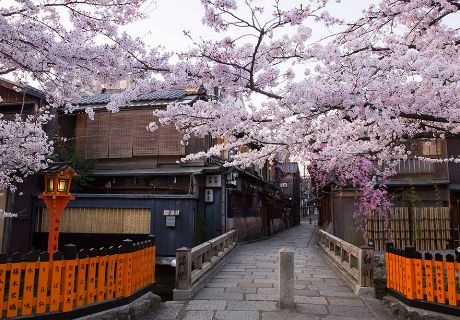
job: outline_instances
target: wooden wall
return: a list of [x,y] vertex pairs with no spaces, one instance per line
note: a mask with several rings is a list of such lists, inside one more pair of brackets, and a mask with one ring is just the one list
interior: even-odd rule
[[[115,226],[125,225],[120,219],[130,218],[132,228],[124,229],[136,232],[143,232],[156,235],[157,255],[164,256],[175,256],[175,249],[181,247],[193,247],[195,243],[195,223],[198,200],[195,196],[185,195],[109,195],[75,194],[76,199],[70,202],[68,208],[75,210],[70,212],[91,212],[87,218],[110,226],[110,231]],[[90,246],[95,247],[100,245],[96,242],[100,240],[103,246],[110,242],[110,234],[117,241],[124,238],[125,234],[117,233],[73,233],[61,232],[60,238],[69,240],[80,247],[87,247],[87,239],[81,239],[81,235],[91,235],[91,239],[95,242]],[[176,218],[176,227],[167,227],[164,214],[164,210],[179,210],[180,214]],[[38,212],[44,208],[44,202],[38,199],[34,199],[34,204],[36,215],[34,230],[40,230]],[[121,211],[125,213],[115,220],[113,215]],[[92,228],[106,228],[97,226],[91,222]],[[140,233],[132,233],[127,235],[132,236]],[[136,227],[133,223],[140,224]],[[132,213],[133,217],[128,218]]]
[[452,242],[451,247],[455,248],[456,247],[460,246],[460,191],[458,190],[453,190],[451,194],[450,210],[451,216],[451,236]]
[[36,174],[25,178],[23,184],[18,184],[16,193],[8,192],[7,199],[7,211],[9,212],[18,213],[17,217],[10,218],[6,225],[7,238],[5,251],[9,253],[17,251],[24,252],[30,249],[30,246],[32,241],[33,227],[32,210],[33,194],[43,191],[43,176]]
[[[460,154],[460,139],[448,139],[447,142],[447,146],[448,156],[451,157],[458,157]],[[449,180],[453,183],[460,183],[460,163],[455,163],[449,162],[448,166],[449,168]]]
[[333,195],[332,206],[333,234],[343,240],[357,246],[364,244],[364,238],[361,232],[357,230],[354,217],[353,216],[356,209],[359,199],[356,192],[350,191],[344,191],[342,192],[338,192]]
[[[417,159],[406,159],[399,162],[395,169],[398,173],[390,178],[390,180],[405,180],[409,179],[414,180],[426,180],[432,179],[445,180],[449,178],[447,163],[435,163]],[[408,149],[412,151],[416,155],[428,158],[438,159],[440,158],[444,158],[448,155],[447,144],[446,140],[436,139],[419,139],[408,142]]]
[[[7,191],[6,196],[6,202],[4,205],[6,211],[18,214],[17,217],[8,219],[4,221],[4,225],[0,226],[4,234],[4,241],[2,251],[9,253],[16,251],[27,251],[30,247],[32,232],[31,228],[32,224],[31,215],[32,194],[42,191],[41,184],[42,177],[37,175],[24,178],[24,182],[18,185],[18,190],[14,193]],[[0,113],[4,115],[3,120],[13,120],[17,114],[22,113],[22,118],[30,114],[34,114],[39,108],[45,104],[44,100],[37,97],[22,92],[18,92],[15,84],[8,81],[0,80],[0,95],[3,100],[0,104]],[[48,131],[46,125],[44,130]]]

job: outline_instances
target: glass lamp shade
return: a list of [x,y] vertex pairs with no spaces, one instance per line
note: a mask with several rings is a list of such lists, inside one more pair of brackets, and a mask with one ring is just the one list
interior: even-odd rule
[[59,178],[58,181],[57,191],[60,192],[66,192],[68,191],[68,187],[69,181],[68,179]]
[[46,191],[48,192],[52,192],[56,191],[54,189],[54,185],[55,179],[53,178],[47,178],[46,181]]
[[69,170],[65,170],[58,172],[53,172],[46,174],[45,179],[45,189],[44,193],[50,196],[70,196],[70,189],[72,177],[75,175],[75,171],[67,169]]

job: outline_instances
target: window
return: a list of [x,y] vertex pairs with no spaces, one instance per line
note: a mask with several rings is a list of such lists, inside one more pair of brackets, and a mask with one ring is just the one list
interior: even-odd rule
[[434,156],[441,155],[442,151],[441,146],[442,148],[441,141],[442,140],[436,139],[426,139],[424,140],[420,140],[419,142],[419,146],[421,151],[421,155],[426,156]]

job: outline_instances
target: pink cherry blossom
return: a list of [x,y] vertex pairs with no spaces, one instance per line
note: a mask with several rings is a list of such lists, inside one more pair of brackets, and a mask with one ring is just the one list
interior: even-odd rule
[[[113,0],[91,1],[44,0],[40,1],[11,0],[0,2],[0,75],[16,80],[22,85],[31,81],[45,91],[48,103],[53,108],[63,105],[67,105],[67,111],[71,112],[74,107],[70,102],[89,92],[95,83],[114,83],[123,78],[129,78],[135,85],[132,89],[114,99],[108,107],[114,111],[135,96],[152,90],[158,84],[157,77],[169,69],[167,65],[170,54],[145,45],[141,40],[120,31],[120,27],[130,22],[143,18],[142,5],[149,1],[141,0]],[[43,108],[37,114],[23,119],[18,116],[15,120],[7,121],[0,115],[1,156],[0,175],[0,189],[10,188],[14,190],[16,184],[21,182],[23,177],[35,173],[46,166],[47,159],[53,149],[52,144],[42,128],[50,119],[54,111]],[[86,111],[90,116],[94,115],[91,109]]]
[[[241,146],[252,146],[250,152],[234,154],[227,165],[246,166],[253,163],[294,158],[315,166],[322,175],[333,174],[345,183],[354,185],[362,194],[361,209],[357,210],[356,220],[363,219],[370,212],[387,207],[385,184],[396,162],[414,156],[405,146],[410,139],[433,137],[444,138],[456,137],[460,132],[460,29],[450,23],[458,19],[460,5],[457,0],[383,0],[367,9],[360,18],[350,24],[344,24],[327,12],[327,0],[304,1],[302,6],[285,8],[286,2],[273,0],[273,5],[263,7],[250,0],[201,0],[205,10],[203,23],[219,34],[219,40],[198,40],[198,35],[186,33],[194,45],[191,50],[178,53],[174,65],[169,60],[174,55],[120,31],[120,26],[141,18],[142,0],[67,1],[63,0],[41,1],[39,7],[31,1],[16,0],[0,5],[0,74],[14,75],[20,80],[31,78],[40,83],[53,107],[67,103],[69,113],[73,107],[68,102],[78,97],[96,82],[109,83],[128,78],[134,84],[124,92],[114,95],[107,107],[112,113],[142,93],[173,86],[204,86],[221,88],[225,98],[200,101],[191,106],[172,104],[165,109],[156,111],[161,123],[173,123],[184,133],[184,140],[193,135],[202,136],[209,133],[223,142],[207,151],[187,158],[218,155],[224,150],[239,150]],[[23,152],[27,153],[24,172],[33,172],[42,166],[52,146],[42,134],[34,128],[47,121],[47,114],[42,113],[39,120],[24,126],[15,144],[27,139],[29,151],[11,150],[6,159],[13,167],[4,166],[0,175],[0,183],[12,184],[14,165]],[[318,25],[335,28],[338,32],[320,41],[313,40]],[[5,135],[18,125],[1,120]],[[458,157],[435,160],[459,162]],[[252,98],[263,96],[263,102]]]
[[[229,98],[224,101],[204,101],[189,109],[174,104],[156,113],[164,123],[174,122],[186,135],[209,133],[225,142],[197,156],[216,155],[223,151],[245,145],[253,146],[252,151],[235,155],[229,165],[248,165],[255,162],[290,157],[315,165],[324,176],[335,174],[344,183],[355,185],[363,197],[355,219],[362,222],[368,214],[379,210],[384,213],[389,205],[384,181],[393,173],[392,168],[396,162],[414,156],[406,147],[405,141],[420,138],[439,138],[456,137],[460,132],[460,29],[450,26],[448,21],[459,18],[460,3],[455,0],[432,1],[422,0],[381,0],[379,4],[370,6],[359,19],[350,24],[342,24],[325,10],[328,1],[306,1],[303,7],[283,9],[278,1],[274,1],[272,16],[268,17],[255,10],[251,1],[247,2],[248,12],[240,15],[233,5],[222,5],[217,1],[204,1],[211,14],[205,16],[205,23],[218,31],[225,31],[243,35],[222,41],[197,41],[189,34],[196,47],[181,55],[182,60],[177,66],[188,71],[190,75],[211,87],[222,87]],[[310,39],[319,23],[327,26],[334,25],[342,31],[319,42]],[[259,95],[266,97],[260,105],[242,107],[240,101]],[[293,25],[299,28],[297,33],[287,32]],[[436,161],[460,161],[455,158]],[[346,11],[346,1],[342,6]]]

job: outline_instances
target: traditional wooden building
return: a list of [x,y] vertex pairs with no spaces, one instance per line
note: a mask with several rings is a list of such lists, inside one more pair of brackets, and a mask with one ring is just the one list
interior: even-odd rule
[[287,204],[286,206],[289,224],[292,225],[296,225],[300,224],[300,209],[301,195],[300,197],[301,189],[301,180],[299,168],[298,164],[294,162],[289,162],[278,165],[279,170],[277,172],[277,182],[282,190],[283,196]]
[[[451,227],[451,231],[452,247],[460,247],[460,163],[449,162],[448,165],[449,182],[450,199],[449,197],[450,203]],[[447,149],[447,153],[448,157],[460,157],[460,139],[446,139]]]
[[[454,199],[458,199],[457,186],[458,165],[441,162],[432,162],[412,158],[398,163],[396,167],[397,174],[391,177],[387,185],[393,207],[391,214],[392,220],[391,224],[392,234],[388,234],[381,215],[370,217],[367,226],[367,238],[376,241],[376,249],[383,250],[384,244],[391,235],[398,246],[403,247],[412,243],[422,249],[446,249],[447,246],[452,247],[459,238],[452,233],[458,221],[458,207]],[[358,245],[364,244],[364,238],[362,233],[358,232],[353,218],[360,195],[351,187],[336,185],[332,180],[329,184],[322,186],[322,190],[311,204],[319,210],[319,225],[329,232],[351,243]],[[414,155],[435,159],[443,159],[453,155],[458,156],[459,152],[457,140],[425,139],[410,141],[409,147]]]
[[[0,208],[7,212],[17,213],[17,217],[11,218],[6,218],[0,217],[0,248],[1,252],[5,252],[24,251],[30,248],[32,237],[32,195],[42,189],[42,181],[36,176],[25,177],[23,184],[18,184],[17,191],[13,193],[5,190],[0,194]],[[34,114],[41,108],[46,105],[45,94],[41,91],[29,86],[24,86],[8,80],[0,78],[0,97],[3,99],[0,103],[0,112],[3,116],[3,120],[13,120],[19,114],[23,118],[29,115]]]
[[[189,154],[206,150],[215,143],[209,136],[193,137],[185,144],[182,140],[182,136],[173,125],[161,126],[154,132],[147,131],[147,125],[155,120],[152,111],[157,108],[164,108],[168,103],[192,104],[199,100],[218,99],[213,93],[209,94],[204,88],[188,89],[176,88],[147,94],[136,99],[116,113],[109,112],[105,108],[114,92],[106,91],[100,94],[83,98],[78,103],[78,108],[71,114],[59,114],[58,121],[63,135],[75,142],[77,152],[95,163],[90,173],[94,180],[79,193],[75,194],[76,199],[70,203],[63,216],[60,243],[72,242],[80,247],[103,246],[125,238],[137,239],[145,234],[154,233],[157,238],[157,255],[170,257],[174,256],[176,247],[193,246],[233,228],[238,230],[240,240],[253,239],[286,227],[282,222],[282,214],[285,204],[279,187],[274,184],[274,174],[269,174],[270,167],[242,169],[224,167],[224,158],[201,159],[190,163],[179,160]],[[35,246],[44,246],[48,224],[46,210],[40,200],[34,199]],[[84,110],[89,107],[95,111],[94,120],[89,119]]]

